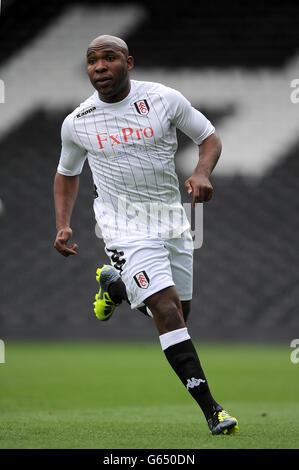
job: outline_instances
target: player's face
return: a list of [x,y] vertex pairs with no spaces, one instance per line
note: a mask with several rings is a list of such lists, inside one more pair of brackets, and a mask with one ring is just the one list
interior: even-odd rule
[[133,67],[133,59],[131,56],[127,56],[121,49],[113,45],[103,44],[105,45],[96,45],[89,48],[87,52],[87,72],[91,82],[94,87],[98,92],[101,100],[107,102],[116,102],[125,98],[130,90],[129,72]]

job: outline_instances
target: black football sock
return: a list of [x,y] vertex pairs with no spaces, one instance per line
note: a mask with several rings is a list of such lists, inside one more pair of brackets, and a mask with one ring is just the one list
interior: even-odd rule
[[218,411],[223,408],[213,399],[204,373],[198,356],[191,339],[186,340],[170,346],[163,350],[168,361],[186,388],[201,408],[204,414],[206,419],[209,419],[215,411]]
[[116,304],[121,304],[122,300],[124,300],[128,301],[128,299],[125,285],[121,278],[120,278],[116,281],[111,283],[108,288],[108,293],[112,301]]

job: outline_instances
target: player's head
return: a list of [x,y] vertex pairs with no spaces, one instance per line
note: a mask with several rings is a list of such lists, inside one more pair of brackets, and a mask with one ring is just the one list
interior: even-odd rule
[[101,35],[93,40],[88,47],[87,52],[87,72],[91,82],[94,87],[98,92],[101,99],[107,102],[116,102],[121,100],[130,92],[130,86],[129,71],[133,68],[134,64],[133,57],[129,55],[128,46],[122,39],[114,36],[106,35]]

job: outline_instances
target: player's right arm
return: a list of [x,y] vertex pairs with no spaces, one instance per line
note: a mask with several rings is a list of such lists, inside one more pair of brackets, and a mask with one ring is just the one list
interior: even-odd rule
[[78,192],[79,184],[79,175],[73,176],[67,176],[60,174],[57,171],[54,181],[54,199],[56,219],[56,227],[57,233],[54,246],[63,256],[75,255],[77,254],[76,250],[79,246],[77,244],[67,245],[72,236],[72,230],[70,226],[71,216]]
[[61,154],[57,171],[54,181],[54,199],[56,219],[56,225],[57,233],[54,246],[63,256],[76,255],[78,246],[77,244],[68,245],[72,235],[72,230],[70,226],[72,213],[77,197],[79,186],[79,174],[81,173],[86,157],[86,151],[76,143],[73,137],[70,116],[68,116],[63,123],[61,132],[62,144]]

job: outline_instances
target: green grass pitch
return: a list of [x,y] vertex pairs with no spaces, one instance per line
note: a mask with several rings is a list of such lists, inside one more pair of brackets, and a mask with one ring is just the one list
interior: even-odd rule
[[255,449],[299,448],[299,401],[298,397],[299,375],[299,365],[290,362],[290,346],[216,345],[201,344],[196,346],[213,393],[216,399],[239,420],[240,432],[234,436],[212,436],[198,407],[169,366],[158,344],[144,343],[23,343],[6,343],[6,364],[0,364],[0,447],[14,449],[28,448],[63,449],[89,448],[104,449],[217,449],[228,448]]

